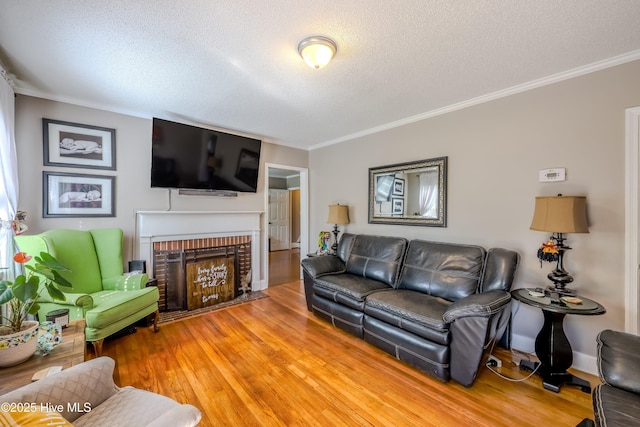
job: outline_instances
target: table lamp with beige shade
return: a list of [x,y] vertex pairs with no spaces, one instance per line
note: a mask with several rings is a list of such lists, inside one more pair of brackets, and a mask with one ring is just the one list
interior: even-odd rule
[[[555,284],[548,289],[561,295],[572,295],[576,292],[566,287],[569,283],[573,282],[573,278],[564,268],[563,261],[564,253],[572,247],[565,245],[565,233],[589,233],[586,209],[586,196],[564,196],[560,194],[556,196],[541,196],[536,198],[534,214],[530,228],[531,230],[551,232],[552,234],[548,245],[542,245],[548,247],[553,258],[543,260],[557,260],[556,268],[546,276]],[[539,259],[543,259],[539,252]]]

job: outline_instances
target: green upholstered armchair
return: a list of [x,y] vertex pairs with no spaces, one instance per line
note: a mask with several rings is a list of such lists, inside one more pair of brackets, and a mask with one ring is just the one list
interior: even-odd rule
[[47,231],[37,235],[21,235],[14,237],[20,250],[31,255],[47,252],[71,270],[60,274],[72,284],[72,288],[58,287],[66,295],[66,301],[53,301],[45,291],[39,299],[39,320],[44,321],[48,312],[63,308],[69,309],[69,321],[84,318],[86,323],[85,339],[93,344],[96,354],[101,355],[103,342],[105,338],[155,312],[154,329],[157,331],[159,293],[156,287],[146,287],[148,274],[124,275],[122,253],[123,233],[120,228],[86,230],[56,229]]

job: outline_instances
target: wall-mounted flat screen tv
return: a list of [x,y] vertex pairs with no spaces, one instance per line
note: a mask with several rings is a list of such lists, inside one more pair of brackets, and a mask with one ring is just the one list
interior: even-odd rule
[[261,146],[260,140],[185,124],[154,118],[152,136],[152,154],[151,187],[241,192],[257,192],[257,187]]

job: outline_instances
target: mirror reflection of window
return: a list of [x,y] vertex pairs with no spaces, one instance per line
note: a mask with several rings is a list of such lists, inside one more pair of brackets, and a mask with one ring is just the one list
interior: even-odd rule
[[422,172],[418,175],[419,181],[419,212],[420,216],[428,218],[437,218],[438,204],[438,172],[437,167],[433,169]]

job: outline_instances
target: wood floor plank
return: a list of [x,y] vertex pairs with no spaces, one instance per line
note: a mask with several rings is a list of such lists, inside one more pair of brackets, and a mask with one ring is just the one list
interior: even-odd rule
[[[307,311],[301,281],[296,281],[270,288],[268,298],[161,325],[160,332],[154,334],[151,328],[139,328],[136,333],[106,342],[103,353],[117,360],[115,378],[119,385],[130,385],[166,395],[178,401],[193,404],[203,412],[202,426],[461,426],[574,426],[586,417],[593,418],[590,396],[576,388],[564,387],[559,394],[544,390],[538,377],[534,376],[521,382],[510,382],[483,368],[473,386],[466,388],[454,382],[443,383],[395,359],[389,355],[317,318]],[[514,378],[524,378],[528,373],[519,370],[517,363],[522,356],[499,348],[495,353],[503,360],[502,374]],[[579,374],[594,384],[599,380],[594,376]]]

